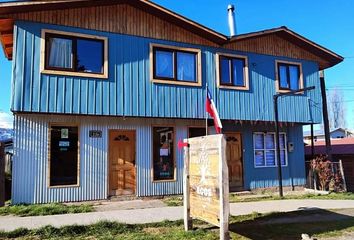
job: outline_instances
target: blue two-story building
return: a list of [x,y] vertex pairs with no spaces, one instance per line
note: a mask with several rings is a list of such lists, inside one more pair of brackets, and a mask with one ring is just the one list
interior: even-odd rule
[[[12,61],[12,108],[15,118],[14,154],[13,159],[13,203],[38,203],[94,200],[124,195],[147,196],[182,194],[183,153],[177,149],[177,140],[205,134],[205,87],[208,85],[220,115],[227,141],[227,154],[230,177],[231,190],[245,190],[259,188],[277,187],[277,163],[275,148],[273,94],[315,86],[315,90],[296,95],[279,98],[279,116],[281,127],[280,142],[283,185],[293,187],[305,184],[304,153],[302,125],[321,122],[321,98],[319,72],[342,61],[342,57],[284,27],[228,37],[146,0],[119,1],[64,0],[60,1],[24,1],[13,3],[0,3],[0,40],[7,58]],[[213,134],[213,126],[209,123],[209,133]]]

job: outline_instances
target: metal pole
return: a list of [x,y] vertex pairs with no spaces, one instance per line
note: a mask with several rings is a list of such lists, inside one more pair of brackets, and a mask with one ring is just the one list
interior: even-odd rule
[[280,150],[279,137],[280,137],[279,133],[279,129],[278,124],[279,124],[278,113],[278,99],[279,95],[274,95],[273,98],[274,104],[275,122],[276,141],[276,152],[278,168],[278,172],[279,188],[279,195],[282,199],[283,195],[282,176],[281,162],[280,155]]
[[[205,134],[207,137],[208,133],[208,113],[205,108],[205,118],[206,130],[206,134]],[[206,82],[205,94],[206,92],[206,98],[205,101],[207,98],[208,85]]]
[[311,159],[314,159],[314,153],[315,155],[314,150],[314,134],[313,123],[311,123],[310,127],[311,125]]
[[329,123],[328,116],[327,101],[326,96],[325,83],[324,74],[323,70],[321,71],[320,72],[320,83],[322,99],[323,114],[324,128],[325,136],[326,150],[326,154],[327,154],[330,161],[332,161],[332,153],[330,137]]

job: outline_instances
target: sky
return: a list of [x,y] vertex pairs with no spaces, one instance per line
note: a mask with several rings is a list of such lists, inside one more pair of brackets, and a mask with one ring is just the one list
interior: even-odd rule
[[[223,34],[229,35],[227,21],[227,5],[231,3],[235,5],[236,11],[236,25],[238,34],[262,30],[276,27],[285,26],[311,40],[339,54],[346,58],[343,62],[325,71],[326,86],[329,92],[338,89],[343,95],[343,104],[346,110],[346,120],[348,128],[354,129],[354,34],[354,1],[350,0],[295,0],[251,0],[153,0],[156,3]],[[11,62],[5,59],[3,52],[0,49],[0,127],[7,126],[11,126],[12,121],[10,108],[11,88]]]

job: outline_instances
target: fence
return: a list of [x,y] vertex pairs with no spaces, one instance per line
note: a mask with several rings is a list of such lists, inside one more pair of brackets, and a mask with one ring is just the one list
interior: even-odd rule
[[307,179],[306,186],[308,188],[316,190],[333,191],[342,191],[346,192],[347,190],[346,182],[343,168],[342,159],[337,162],[328,162],[330,161],[322,162],[321,168],[316,168],[315,171],[311,165],[311,161],[306,161],[305,163]]

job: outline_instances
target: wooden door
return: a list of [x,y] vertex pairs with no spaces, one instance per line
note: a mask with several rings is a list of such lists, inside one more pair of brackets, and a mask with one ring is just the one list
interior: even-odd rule
[[243,189],[243,172],[242,155],[242,151],[241,134],[239,133],[226,133],[225,135],[227,144],[226,147],[226,154],[229,173],[229,185],[231,190],[234,191],[238,191]]
[[109,135],[109,195],[113,196],[116,195],[130,195],[135,194],[136,184],[136,178],[135,159],[136,155],[135,150],[135,131],[117,130],[110,130]]

